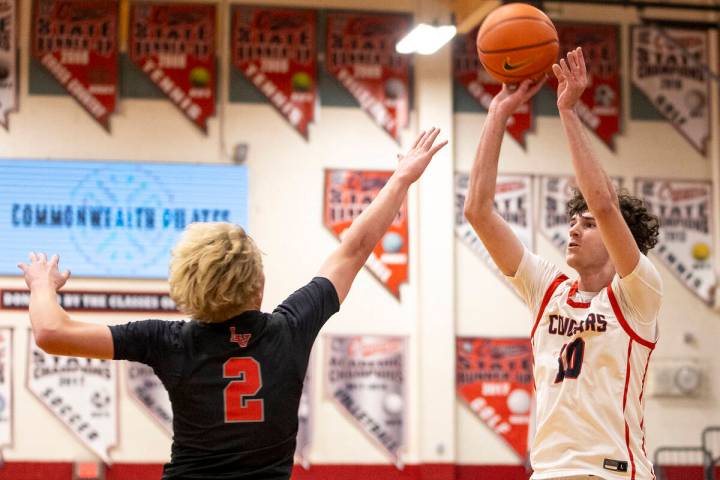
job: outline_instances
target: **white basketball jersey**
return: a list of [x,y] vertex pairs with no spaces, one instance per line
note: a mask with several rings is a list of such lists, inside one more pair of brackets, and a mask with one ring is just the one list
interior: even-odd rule
[[607,480],[654,480],[653,469],[645,451],[643,390],[649,360],[656,343],[643,338],[630,327],[635,323],[627,317],[632,314],[632,308],[621,308],[622,302],[618,300],[619,277],[585,303],[577,297],[577,282],[570,280],[555,269],[556,277],[550,282],[545,281],[545,291],[534,305],[535,317],[531,335],[534,359],[534,377],[536,392],[535,433],[531,446],[530,460],[534,471],[532,479],[544,479],[580,475],[594,475]]

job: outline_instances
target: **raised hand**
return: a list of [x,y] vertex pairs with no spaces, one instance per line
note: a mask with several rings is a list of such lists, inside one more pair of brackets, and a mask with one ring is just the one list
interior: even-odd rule
[[557,101],[558,109],[562,110],[573,109],[576,105],[588,83],[586,67],[581,47],[575,49],[567,53],[567,60],[561,59],[559,63],[552,66],[553,72],[558,80]]
[[489,110],[496,112],[501,115],[508,118],[522,105],[530,100],[540,89],[545,84],[546,76],[539,81],[535,82],[533,80],[527,79],[520,83],[514,90],[507,84],[503,84],[502,89],[492,100]]
[[17,266],[23,271],[26,284],[30,289],[47,287],[56,291],[63,287],[70,276],[70,272],[66,271],[61,273],[58,267],[59,259],[58,255],[53,255],[49,262],[45,253],[30,252],[29,256],[30,264],[20,263]]
[[447,139],[435,145],[434,144],[441,129],[433,127],[428,131],[421,132],[408,152],[404,155],[398,155],[399,163],[395,173],[401,178],[410,183],[415,182],[422,174],[435,154],[448,143]]

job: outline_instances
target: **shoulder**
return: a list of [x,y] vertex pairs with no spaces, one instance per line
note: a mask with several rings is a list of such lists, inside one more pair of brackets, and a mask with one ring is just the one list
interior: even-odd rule
[[194,322],[180,321],[173,321],[154,319],[147,319],[149,320],[134,321],[123,324],[110,326],[111,333],[115,340],[139,341],[143,340],[155,343],[165,343],[175,347],[180,348],[182,344],[181,340],[183,328],[191,327]]

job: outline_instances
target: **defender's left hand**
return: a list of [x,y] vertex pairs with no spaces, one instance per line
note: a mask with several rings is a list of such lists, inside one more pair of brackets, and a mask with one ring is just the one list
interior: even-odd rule
[[559,110],[573,109],[576,105],[588,83],[586,67],[581,47],[575,49],[567,53],[567,60],[561,59],[559,63],[552,66],[553,71],[558,81],[557,100],[557,105]]
[[58,255],[53,255],[49,262],[45,253],[40,253],[32,252],[29,254],[30,264],[20,263],[17,266],[23,271],[25,280],[27,285],[30,289],[48,287],[56,291],[63,287],[70,276],[70,271],[60,272],[58,268],[59,259]]

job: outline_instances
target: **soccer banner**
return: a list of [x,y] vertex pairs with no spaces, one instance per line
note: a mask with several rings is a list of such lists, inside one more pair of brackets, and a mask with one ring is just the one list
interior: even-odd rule
[[0,0],[0,125],[8,130],[8,114],[17,110],[18,80],[17,55],[17,31],[18,27],[17,0]]
[[387,453],[398,468],[402,467],[401,452],[405,446],[405,422],[404,413],[407,401],[404,388],[406,340],[402,337],[368,336],[328,336],[327,343],[325,392],[337,405],[364,433]]
[[709,136],[710,114],[708,106],[709,86],[707,71],[708,59],[708,32],[704,30],[687,30],[672,28],[659,28],[648,26],[632,26],[632,82],[650,101],[662,116],[667,120],[704,156],[707,151],[707,141]]
[[[501,89],[502,84],[490,76],[479,61],[476,44],[478,27],[464,35],[458,35],[453,42],[453,67],[454,77],[483,108],[488,109],[493,98]],[[508,132],[521,146],[525,147],[525,135],[532,127],[532,102],[527,102],[519,107],[517,111],[510,117],[506,127]]]
[[110,462],[108,450],[117,444],[117,369],[111,360],[105,360],[49,355],[38,348],[29,331],[27,386],[31,393],[90,450],[106,463]]
[[2,327],[0,330],[0,447],[11,446],[13,443],[13,413],[14,409],[13,398],[13,329],[10,327]]
[[115,111],[118,80],[118,2],[114,0],[35,0],[32,27],[32,54],[96,121],[109,131],[109,117]]
[[[532,180],[532,176],[526,175],[498,175],[494,203],[495,210],[508,224],[523,244],[530,250],[534,250],[534,238]],[[469,174],[462,172],[455,172],[455,235],[466,245],[483,259],[490,269],[498,275],[503,277],[483,244],[464,215],[464,205],[468,190]]]
[[314,120],[316,103],[318,99],[317,90],[316,12],[312,10],[286,9],[272,9],[241,5],[233,6],[232,21],[232,63],[270,102],[280,113],[303,137],[308,138],[308,124]]
[[660,234],[657,246],[652,250],[673,273],[682,282],[696,295],[709,305],[714,304],[714,296],[717,280],[713,267],[713,236],[712,231],[714,218],[711,181],[691,181],[642,178],[636,180],[636,192],[646,203],[650,211],[659,217],[660,225]]
[[533,387],[532,354],[531,344],[528,338],[487,338],[457,337],[456,342],[456,382],[458,394],[470,409],[511,447],[522,461],[526,458],[528,449],[528,434]]
[[186,3],[158,4],[140,2],[131,4],[129,35],[129,57],[179,109],[182,113],[203,131],[207,132],[207,118],[214,115],[217,80],[215,62],[216,8],[214,4],[190,4]]
[[151,367],[141,363],[128,361],[126,364],[126,387],[130,397],[134,399],[158,424],[171,438],[173,431],[173,415],[169,395],[164,386]]
[[[587,69],[589,83],[578,102],[576,110],[583,123],[599,137],[609,148],[614,149],[614,136],[619,133],[621,100],[619,42],[620,31],[618,25],[602,24],[570,24],[556,23],[560,45],[560,51],[562,55],[578,46],[582,47]],[[549,84],[556,92],[558,84],[556,77],[551,74],[548,79]]]
[[[392,175],[390,171],[325,170],[324,216],[324,224],[339,240],[343,237],[345,230],[349,228],[354,219],[369,205]],[[409,247],[407,202],[405,201],[390,227],[380,242],[376,246],[364,266],[397,298],[400,298],[400,285],[407,282]]]
[[[565,255],[569,238],[569,220],[567,212],[567,202],[572,198],[577,186],[574,176],[539,176],[540,192],[539,232],[545,237],[562,253]],[[617,177],[611,177],[611,181],[617,190],[622,184],[622,179]]]
[[394,45],[408,33],[410,19],[407,15],[387,14],[357,14],[333,13],[327,15],[327,43],[325,63],[328,70],[353,96],[374,121],[399,142],[399,128],[407,126],[409,111],[409,73],[410,63],[409,56],[397,53]]
[[305,375],[298,413],[298,433],[296,439],[296,448],[294,456],[294,460],[306,470],[310,468],[309,454],[312,438],[312,418],[313,420],[312,400],[313,356],[311,356]]

